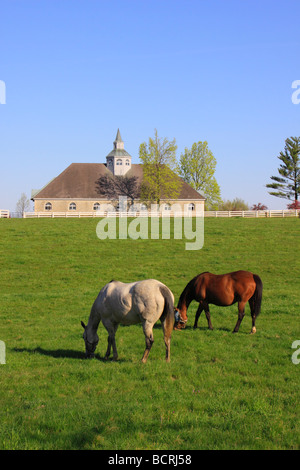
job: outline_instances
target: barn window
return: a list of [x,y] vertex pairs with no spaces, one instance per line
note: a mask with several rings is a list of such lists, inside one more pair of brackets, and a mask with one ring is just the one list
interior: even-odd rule
[[122,160],[121,159],[117,159],[116,165],[122,165]]
[[188,207],[189,212],[190,211],[194,211],[195,209],[195,204],[194,203],[190,203]]
[[48,210],[52,210],[52,204],[49,202],[48,201],[45,205],[45,210],[48,211]]
[[93,209],[94,210],[100,210],[100,203],[96,202],[95,204],[94,202]]
[[164,207],[164,210],[166,210],[170,211],[171,209],[171,205],[168,203],[166,203]]
[[125,165],[128,166],[130,165],[129,159],[126,159]]
[[76,203],[72,202],[71,204],[70,202],[69,209],[70,210],[76,210]]

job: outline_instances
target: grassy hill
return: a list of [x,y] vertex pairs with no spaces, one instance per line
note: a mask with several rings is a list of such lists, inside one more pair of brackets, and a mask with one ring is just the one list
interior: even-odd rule
[[[6,344],[6,365],[0,365],[1,388],[0,401],[0,449],[236,449],[299,449],[299,366],[292,362],[292,342],[300,340],[299,303],[299,219],[206,219],[204,246],[200,251],[185,251],[185,240],[99,240],[96,235],[97,221],[92,219],[67,220],[53,219],[1,219],[0,224],[1,277],[0,338]],[[208,331],[205,315],[200,317],[198,330],[192,329],[197,304],[193,301],[188,312],[189,319],[186,330],[173,332],[171,346],[171,364],[165,364],[165,349],[160,323],[154,329],[154,343],[146,366],[140,362],[144,348],[144,337],[141,326],[119,327],[116,337],[119,356],[118,362],[103,362],[107,344],[107,332],[101,324],[98,331],[100,339],[94,360],[84,360],[84,345],[80,320],[87,321],[91,306],[101,287],[112,279],[128,282],[155,277],[170,287],[177,301],[182,290],[191,278],[204,271],[223,273],[239,269],[249,270],[259,274],[264,284],[262,311],[256,323],[257,333],[250,336],[251,320],[249,305],[238,335],[231,334],[237,319],[237,305],[225,308],[211,306],[211,317],[214,330]]]

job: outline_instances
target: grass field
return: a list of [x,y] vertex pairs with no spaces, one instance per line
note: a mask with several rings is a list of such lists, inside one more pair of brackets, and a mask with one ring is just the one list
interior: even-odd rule
[[[204,248],[198,251],[185,251],[183,240],[98,240],[95,232],[97,221],[90,219],[69,220],[1,219],[0,224],[1,278],[0,337],[6,346],[6,364],[0,365],[0,449],[152,449],[159,450],[226,449],[299,449],[299,380],[300,366],[292,363],[292,342],[300,340],[299,303],[299,219],[206,219]],[[189,319],[186,330],[173,332],[171,346],[171,364],[165,364],[165,350],[160,323],[154,329],[154,343],[147,364],[140,363],[144,348],[144,337],[141,326],[119,327],[116,338],[119,356],[118,362],[103,362],[108,335],[101,324],[98,331],[100,339],[94,360],[84,360],[84,345],[80,320],[87,321],[92,303],[101,287],[113,278],[126,282],[155,277],[168,285],[175,295],[175,302],[188,281],[197,274],[204,271],[223,273],[238,269],[250,270],[260,275],[264,284],[262,311],[256,323],[257,333],[250,336],[251,318],[248,305],[239,333],[231,334],[237,319],[237,305],[226,308],[211,306],[213,331],[208,331],[205,315],[200,317],[198,330],[192,329],[197,304],[193,301],[188,312]]]

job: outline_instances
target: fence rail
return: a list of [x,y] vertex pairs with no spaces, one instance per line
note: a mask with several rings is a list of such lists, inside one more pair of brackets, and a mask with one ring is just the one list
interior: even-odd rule
[[247,211],[205,211],[204,214],[205,217],[237,217],[254,218],[277,217],[296,217],[300,215],[300,210],[264,210],[256,211],[251,210]]
[[[23,212],[23,218],[83,218],[92,217],[96,218],[111,217],[160,217],[169,216],[174,217],[178,216],[181,217],[187,214],[184,213],[170,211],[166,212],[152,212],[145,210],[144,211],[114,212],[99,211],[89,212],[80,212],[76,211],[62,212],[51,212],[47,211],[41,212]],[[190,216],[195,216],[204,214],[204,217],[227,217],[262,218],[287,217],[296,217],[300,216],[300,210],[275,210],[255,211],[249,210],[251,211],[204,211],[197,215],[197,211],[194,215],[191,210],[188,214]],[[10,212],[8,211],[0,211],[3,212]]]
[[164,213],[157,211],[150,211],[144,210],[142,211],[131,211],[127,212],[113,211],[105,211],[83,212],[74,211],[64,212],[24,212],[23,217],[26,218],[79,218],[90,217],[94,218],[113,217],[150,217],[173,216],[182,216],[182,213],[169,211]]

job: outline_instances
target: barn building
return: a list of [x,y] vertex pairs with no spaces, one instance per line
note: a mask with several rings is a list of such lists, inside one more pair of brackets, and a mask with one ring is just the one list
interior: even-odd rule
[[[106,157],[106,163],[72,163],[60,174],[52,180],[40,190],[33,190],[31,198],[34,202],[34,208],[35,212],[67,212],[74,211],[81,212],[108,211],[115,202],[103,195],[99,189],[99,179],[106,175],[125,175],[129,177],[136,176],[139,187],[143,179],[143,166],[140,164],[132,164],[132,157],[124,148],[124,144],[119,129],[118,129],[115,141],[113,143],[113,149]],[[205,198],[188,184],[182,181],[180,193],[177,200],[161,200],[160,210],[169,210],[174,203],[180,204],[181,208],[188,207],[190,211],[195,210],[196,205],[204,209]],[[148,205],[142,202],[137,198],[134,202],[135,209],[138,211],[146,209]]]

